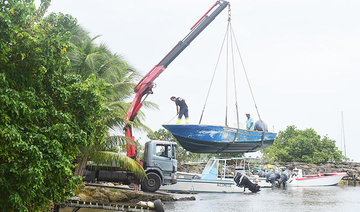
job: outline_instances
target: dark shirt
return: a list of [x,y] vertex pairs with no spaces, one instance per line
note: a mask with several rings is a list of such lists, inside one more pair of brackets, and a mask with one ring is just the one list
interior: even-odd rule
[[183,108],[187,108],[187,103],[186,105],[185,100],[179,97],[175,99],[177,100],[175,101],[176,105],[180,107],[180,109]]

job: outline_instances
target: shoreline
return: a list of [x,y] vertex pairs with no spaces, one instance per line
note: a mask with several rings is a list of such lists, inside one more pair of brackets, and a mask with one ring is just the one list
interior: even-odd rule
[[[193,201],[197,199],[190,193],[185,193],[190,195],[189,196],[178,198],[175,197],[173,193],[159,192],[152,193],[150,192],[136,191],[124,185],[115,185],[111,183],[106,183],[104,184],[81,184],[77,190],[74,197],[69,198],[68,203],[76,201],[99,204],[116,204],[123,205],[127,207],[134,207],[139,206],[139,202],[152,202],[159,200],[164,203],[168,202],[183,201]],[[333,163],[317,164],[310,164],[299,162],[284,162],[280,163],[278,162],[271,164],[277,167],[285,167],[290,170],[294,169],[295,167],[303,170],[305,174],[311,175],[312,174],[316,174],[320,172],[345,172],[349,175],[346,176],[340,181],[339,186],[360,186],[360,162],[354,162]],[[183,172],[187,172],[200,174],[206,165],[204,161],[203,163],[185,163],[180,165],[178,171]],[[256,162],[250,165],[254,167],[258,166],[263,167],[267,166],[268,163],[261,162],[261,163]],[[69,207],[69,204],[64,203],[59,205],[63,209]]]

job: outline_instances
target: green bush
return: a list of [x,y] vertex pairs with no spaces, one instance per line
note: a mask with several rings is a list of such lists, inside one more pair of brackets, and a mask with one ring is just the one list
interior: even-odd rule
[[321,138],[314,129],[299,130],[294,126],[288,126],[286,130],[279,132],[273,145],[261,151],[265,154],[264,155],[265,159],[280,162],[302,162],[318,164],[318,163],[331,162],[341,162],[344,158],[341,151],[339,151],[335,144],[337,142],[326,137]]
[[46,19],[42,17],[50,1],[43,1],[39,9],[35,8],[33,1],[23,0],[16,1],[0,1],[0,126],[0,211],[43,211],[53,202],[62,202],[72,194],[77,185],[79,178],[74,177],[72,172],[74,159],[80,153],[80,147],[89,145],[96,140],[102,140],[107,129],[100,121],[104,109],[102,103],[102,94],[104,90],[104,85],[92,76],[85,80],[81,80],[79,76],[68,74],[70,65],[67,53],[71,46],[69,42],[71,34],[68,30],[76,25],[76,20],[69,15],[57,14],[51,14]]

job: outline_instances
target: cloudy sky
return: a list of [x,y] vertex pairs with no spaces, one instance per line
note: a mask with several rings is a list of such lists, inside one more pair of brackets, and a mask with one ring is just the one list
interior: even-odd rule
[[[338,147],[343,150],[341,131],[341,112],[343,112],[347,156],[356,161],[360,161],[360,142],[357,138],[359,130],[360,110],[359,92],[360,88],[360,1],[354,0],[238,0],[231,2],[232,24],[252,87],[261,118],[267,122],[270,129],[275,131],[284,130],[289,125],[294,125],[301,129],[313,128],[322,136],[327,136],[337,141]],[[190,27],[214,4],[215,0],[135,0],[127,1],[109,0],[105,1],[85,0],[52,0],[49,11],[71,14],[92,36],[101,35],[97,42],[106,44],[110,49],[123,57],[134,68],[144,75],[150,70],[190,31]],[[179,96],[185,99],[189,106],[191,123],[198,123],[199,119],[227,25],[227,9],[216,18],[166,70],[155,82],[158,86],[153,89],[154,93],[147,100],[157,103],[161,110],[146,111],[146,124],[154,130],[160,129],[162,124],[168,123],[176,114],[175,105],[169,100],[169,96]],[[204,115],[203,124],[224,125],[225,109],[225,61],[220,64]],[[249,112],[256,119],[256,111],[240,64],[236,62],[237,88],[241,127],[245,126],[245,113]],[[237,125],[233,106],[234,102],[230,101],[229,125]],[[147,139],[144,134],[135,132],[135,136],[143,141]],[[228,94],[229,98],[234,99],[234,92]],[[229,90],[234,90],[231,82]]]

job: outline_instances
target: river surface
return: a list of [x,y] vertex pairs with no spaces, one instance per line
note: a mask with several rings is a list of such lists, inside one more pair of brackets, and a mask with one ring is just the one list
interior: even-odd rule
[[[273,211],[278,212],[294,212],[315,211],[319,212],[328,211],[333,211],[360,212],[360,187],[340,186],[332,186],[330,187],[302,188],[273,189],[264,188],[258,193],[254,194],[247,191],[245,193],[235,194],[204,194],[184,195],[176,194],[175,197],[195,196],[196,200],[194,201],[186,201],[166,202],[164,207],[166,212],[193,212],[191,211],[197,212],[224,211],[269,212]],[[80,209],[79,212],[104,212],[107,210],[98,210]],[[60,211],[72,211],[64,209]]]
[[273,189],[263,189],[258,193],[255,194],[246,192],[242,194],[199,194],[195,195],[197,201],[176,202],[165,204],[166,211],[244,211],[248,212],[252,211],[256,212],[272,211],[281,212],[289,211],[293,212],[297,211],[301,212],[306,211],[360,211],[360,187],[337,187],[302,188],[289,188],[285,190]]

